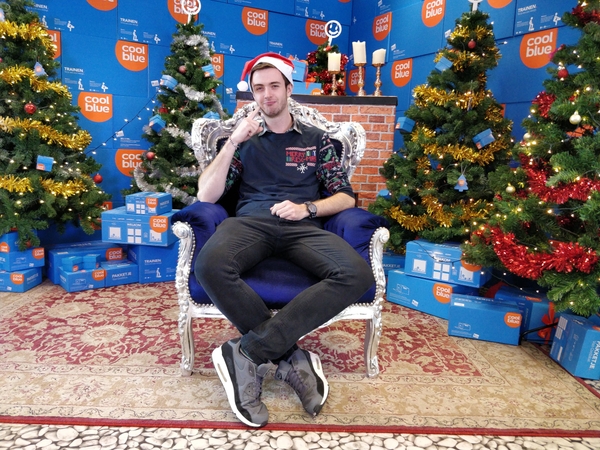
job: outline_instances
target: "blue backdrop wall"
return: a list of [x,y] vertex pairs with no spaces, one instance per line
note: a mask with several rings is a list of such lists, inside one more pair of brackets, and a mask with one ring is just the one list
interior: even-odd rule
[[[372,51],[386,48],[386,63],[382,70],[382,95],[398,96],[397,116],[401,116],[410,104],[413,87],[425,83],[434,66],[433,57],[446,43],[446,35],[455,27],[455,20],[472,7],[472,2],[464,0],[202,0],[198,22],[204,25],[203,32],[215,53],[213,60],[214,71],[223,83],[219,91],[223,105],[230,113],[234,112],[236,88],[244,63],[261,52],[272,51],[301,59],[327,40],[325,25],[330,19],[341,23],[341,34],[332,41],[350,58],[347,91],[352,96],[357,91],[355,67],[352,63],[352,41],[366,41],[367,63],[365,90],[370,94],[374,92],[375,70],[370,64]],[[61,62],[61,78],[73,95],[73,102],[81,106],[80,125],[92,134],[94,140],[87,150],[102,164],[102,187],[113,196],[113,207],[124,205],[120,191],[130,185],[129,171],[139,163],[140,156],[150,145],[141,137],[142,129],[151,115],[158,84],[176,24],[188,20],[178,0],[37,0],[33,9],[47,26],[57,46],[56,58]],[[543,88],[542,83],[548,76],[549,54],[562,43],[576,43],[579,33],[562,25],[561,15],[576,6],[577,0],[484,0],[477,3],[480,9],[489,13],[502,57],[497,68],[489,73],[488,86],[505,106],[506,116],[515,122],[514,135],[519,140],[524,133],[519,124],[527,114],[532,100]],[[199,0],[183,0],[192,4]]]

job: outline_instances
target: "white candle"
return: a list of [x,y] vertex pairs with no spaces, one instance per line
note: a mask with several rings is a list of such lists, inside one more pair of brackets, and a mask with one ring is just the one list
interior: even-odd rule
[[383,64],[385,63],[386,49],[379,49],[373,52],[372,60],[372,64]]
[[354,64],[358,65],[359,64],[366,64],[366,42],[357,41],[352,43],[354,60]]
[[341,54],[332,52],[328,54],[328,71],[331,72],[338,72],[340,71],[341,63]]

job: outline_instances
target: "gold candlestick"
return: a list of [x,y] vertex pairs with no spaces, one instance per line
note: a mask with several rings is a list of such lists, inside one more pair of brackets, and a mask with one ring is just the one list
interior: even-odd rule
[[382,84],[381,79],[381,67],[385,64],[381,63],[373,63],[372,65],[377,68],[376,69],[376,80],[374,84],[376,88],[376,89],[373,95],[376,96],[381,96],[382,94],[380,88]]
[[358,85],[359,89],[357,95],[360,96],[365,96],[366,94],[365,90],[363,88],[365,83],[364,82],[364,69],[365,63],[355,63],[355,64],[358,68]]
[[331,96],[337,96],[337,85],[338,83],[336,78],[340,71],[332,71],[330,69],[329,73],[332,75],[332,81],[331,85],[332,87]]

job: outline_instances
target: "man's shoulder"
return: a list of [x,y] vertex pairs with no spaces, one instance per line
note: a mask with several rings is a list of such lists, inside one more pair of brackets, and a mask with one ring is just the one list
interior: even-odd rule
[[316,126],[301,121],[296,118],[296,126],[298,129],[302,134],[307,133],[308,135],[312,135],[320,137],[324,135],[326,131]]

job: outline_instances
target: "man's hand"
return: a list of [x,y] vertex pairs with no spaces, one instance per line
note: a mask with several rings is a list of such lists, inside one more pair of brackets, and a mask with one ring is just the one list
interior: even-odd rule
[[288,200],[273,205],[270,209],[271,214],[287,220],[294,221],[298,221],[303,219],[309,216],[309,213],[305,204],[296,204]]
[[255,119],[260,113],[260,108],[257,106],[245,119],[241,121],[233,132],[231,136],[232,141],[236,144],[240,144],[246,141],[255,135],[259,134],[263,129],[261,122]]

